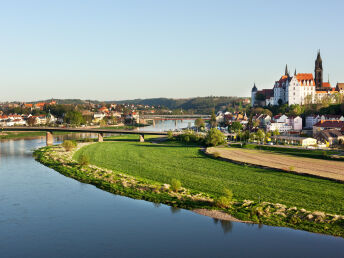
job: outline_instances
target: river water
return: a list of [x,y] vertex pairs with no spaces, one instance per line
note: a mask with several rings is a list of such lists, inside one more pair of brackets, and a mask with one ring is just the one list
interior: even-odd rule
[[38,139],[24,140],[9,140],[0,142],[0,257],[252,257],[344,257],[344,239],[285,228],[253,225],[215,220],[186,210],[176,209],[163,205],[155,205],[149,202],[132,199],[107,193],[94,187],[66,177],[36,162],[32,157],[32,150],[46,144],[43,137]]

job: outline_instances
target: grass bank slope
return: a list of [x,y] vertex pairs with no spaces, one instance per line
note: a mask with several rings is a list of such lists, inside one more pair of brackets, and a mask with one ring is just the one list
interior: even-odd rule
[[224,187],[232,190],[236,199],[241,200],[247,199],[257,201],[264,201],[299,207],[314,211],[321,211],[344,215],[344,184],[316,178],[244,166],[213,159],[206,156],[196,147],[189,147],[176,143],[162,143],[162,144],[130,142],[120,141],[122,142],[106,142],[93,144],[82,148],[73,156],[78,160],[82,154],[86,155],[90,158],[90,163],[101,167],[118,171],[145,179],[163,183],[170,183],[173,178],[181,181],[183,186],[189,189],[204,192],[216,197],[222,195]]

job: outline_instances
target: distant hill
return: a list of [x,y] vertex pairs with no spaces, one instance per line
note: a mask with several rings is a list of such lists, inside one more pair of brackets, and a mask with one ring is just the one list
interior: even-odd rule
[[[227,96],[210,96],[208,97],[200,97],[180,99],[164,98],[135,99],[129,100],[124,100],[102,101],[92,100],[70,99],[53,99],[55,101],[59,104],[85,104],[90,102],[96,104],[106,103],[127,104],[144,105],[165,107],[165,108],[173,110],[180,110],[187,111],[192,113],[201,114],[210,114],[214,107],[216,111],[223,110],[229,105],[240,102],[243,98]],[[47,100],[44,100],[32,102],[29,103],[46,102],[50,102],[52,99]]]
[[202,113],[209,114],[214,107],[216,111],[224,109],[227,105],[232,104],[236,101],[244,98],[232,97],[221,96],[217,97],[211,96],[208,97],[199,97],[184,99],[157,98],[147,99],[140,99],[117,101],[109,101],[108,103],[126,104],[147,105],[160,106],[165,107],[169,109],[181,109],[194,112],[195,113]]

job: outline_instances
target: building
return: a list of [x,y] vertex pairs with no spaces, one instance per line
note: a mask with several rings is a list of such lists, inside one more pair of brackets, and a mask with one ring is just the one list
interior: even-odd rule
[[340,94],[344,94],[344,83],[337,83],[336,88],[336,92],[337,90]]
[[[251,93],[251,107],[256,106],[279,105],[283,104],[294,105],[303,105],[309,103],[315,103],[320,102],[323,98],[328,97],[333,98],[338,93],[344,94],[344,83],[338,83],[335,88],[331,86],[330,82],[323,82],[323,69],[321,55],[319,50],[315,61],[314,78],[312,73],[296,73],[296,69],[293,76],[290,76],[286,64],[284,76],[283,74],[278,81],[275,81],[272,91],[269,89],[258,90],[255,83]],[[273,93],[273,96],[269,95]]]
[[344,123],[343,121],[335,120],[322,120],[313,125],[313,135],[318,135],[316,134],[323,130],[333,129],[341,131],[344,127]]
[[316,90],[315,82],[311,73],[300,73],[298,74],[297,74],[292,77],[288,86],[288,93],[286,96],[286,102],[290,105],[297,104],[304,105],[307,100],[307,96],[309,96],[308,101],[313,103],[314,101]]
[[287,144],[295,145],[299,145],[304,147],[309,146],[316,145],[317,143],[317,139],[308,137],[304,137],[286,136],[279,135],[277,136],[272,136],[272,139],[276,142]]
[[257,91],[258,91],[256,86],[254,82],[254,85],[251,92],[251,107],[254,107],[256,103],[255,98]]
[[327,129],[329,130],[324,130],[320,131],[315,137],[318,138],[316,139],[322,142],[328,142],[330,146],[341,144],[344,142],[344,136],[341,132],[341,131],[333,129]]
[[291,126],[293,131],[301,131],[303,126],[302,125],[302,118],[299,116],[289,116],[287,120],[287,124]]

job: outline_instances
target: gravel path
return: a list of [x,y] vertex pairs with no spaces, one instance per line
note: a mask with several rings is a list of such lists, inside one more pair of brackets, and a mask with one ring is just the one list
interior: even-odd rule
[[280,169],[297,173],[309,174],[332,179],[339,180],[344,182],[344,162],[340,161],[325,160],[300,157],[296,157],[288,155],[273,153],[268,151],[258,150],[252,150],[236,148],[219,148],[210,147],[212,148],[207,148],[206,152],[211,154],[215,152],[219,153],[220,157],[235,161],[261,166]]

